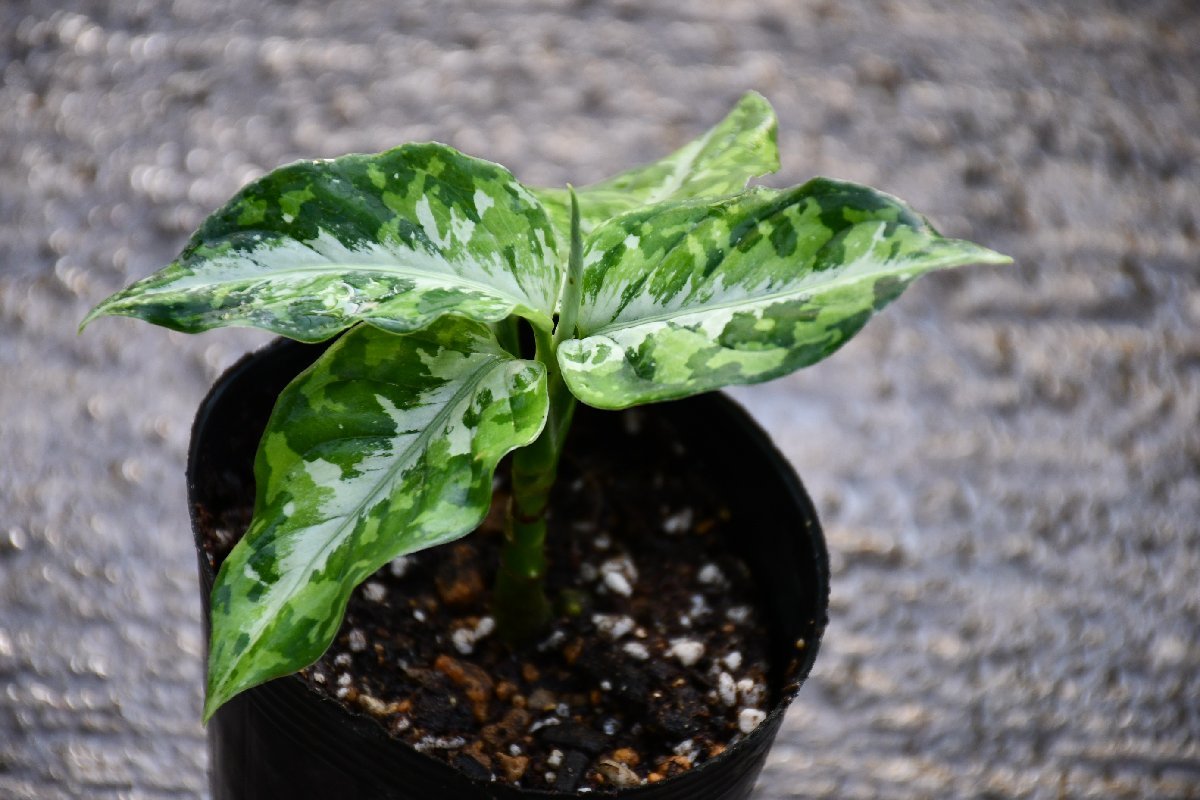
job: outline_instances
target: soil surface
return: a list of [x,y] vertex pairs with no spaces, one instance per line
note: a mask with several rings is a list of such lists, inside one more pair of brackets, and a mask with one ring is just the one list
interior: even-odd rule
[[[498,638],[487,601],[500,549],[507,498],[503,465],[498,474],[492,512],[478,531],[456,542],[397,559],[354,591],[341,631],[324,657],[300,674],[313,690],[338,699],[353,712],[373,716],[393,735],[477,778],[568,792],[581,788],[624,788],[671,777],[719,754],[762,721],[771,704],[766,630],[747,567],[727,546],[743,524],[707,478],[703,460],[687,450],[674,426],[646,427],[639,411],[582,416],[568,443],[549,514],[547,587],[558,611],[538,642],[514,649]],[[241,506],[202,510],[211,560],[220,561],[249,521],[253,487],[245,486]]]

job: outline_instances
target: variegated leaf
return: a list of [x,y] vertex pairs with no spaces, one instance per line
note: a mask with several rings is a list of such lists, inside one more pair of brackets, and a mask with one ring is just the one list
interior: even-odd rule
[[[749,92],[742,97],[731,112],[717,125],[664,159],[620,174],[602,182],[576,190],[580,207],[581,227],[585,234],[607,220],[639,206],[702,196],[720,196],[743,191],[749,179],[774,172],[779,168],[776,116],[768,101],[757,92]],[[558,188],[533,189],[550,213],[559,232],[559,246],[565,248],[570,227],[570,202],[566,191]]]
[[840,347],[878,310],[897,297],[911,281],[923,272],[974,263],[1006,263],[1010,259],[967,242],[942,238],[923,219],[895,198],[862,186],[818,178],[787,191],[759,189],[721,200],[668,204],[628,213],[598,228],[585,244],[583,298],[578,324],[580,338],[564,342],[557,351],[564,377],[573,393],[588,404],[609,409],[680,397],[730,385],[764,381],[816,362]]
[[212,596],[212,630],[205,718],[237,692],[311,664],[324,651],[338,630],[351,589],[392,558],[459,538],[477,526],[489,506],[494,468],[504,454],[535,439],[546,421],[548,402],[545,368],[537,362],[516,360],[502,349],[484,324],[448,317],[419,332],[399,336],[361,325],[348,333],[282,392],[266,429],[255,463],[257,490],[254,520],[222,567]]
[[551,223],[535,197],[499,165],[469,157],[441,144],[408,144],[377,155],[350,155],[328,161],[300,162],[277,169],[246,187],[202,225],[175,263],[103,301],[83,323],[103,315],[134,316],[187,333],[232,325],[257,326],[302,341],[321,341],[362,320],[394,332],[417,330],[447,312],[484,321],[500,321],[514,312],[549,330],[560,275]]

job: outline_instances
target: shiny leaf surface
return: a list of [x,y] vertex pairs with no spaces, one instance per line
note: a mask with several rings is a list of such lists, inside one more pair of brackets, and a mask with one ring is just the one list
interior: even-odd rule
[[447,313],[494,323],[514,313],[548,329],[560,278],[551,223],[537,200],[503,168],[438,144],[408,144],[377,155],[350,155],[327,161],[299,162],[278,169],[251,184],[205,221],[175,263],[103,301],[83,323],[104,315],[134,316],[187,333],[234,325],[259,327],[302,341],[321,341],[361,321],[395,332],[415,331]]
[[597,407],[616,408],[691,395],[728,385],[760,382],[819,361],[849,340],[874,313],[897,297],[914,278],[928,271],[975,263],[1006,263],[1009,259],[973,244],[941,237],[920,217],[896,199],[866,187],[817,178],[800,187],[784,191],[757,189],[729,198],[669,204],[633,211],[598,228],[585,244],[583,302],[578,322],[580,338],[564,342],[557,353],[565,380],[576,397]]
[[270,419],[255,462],[257,494],[253,522],[220,570],[212,597],[212,627],[206,718],[234,694],[269,679],[296,671],[317,659],[336,635],[352,588],[393,558],[455,539],[476,528],[489,506],[495,465],[508,451],[531,442],[544,426],[548,405],[545,370],[540,363],[514,359],[497,344],[486,325],[449,317],[417,333],[395,335],[362,325],[350,331],[283,391]]

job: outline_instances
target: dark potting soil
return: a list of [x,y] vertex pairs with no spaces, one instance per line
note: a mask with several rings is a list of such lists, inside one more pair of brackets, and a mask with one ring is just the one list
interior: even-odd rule
[[[548,521],[549,591],[559,610],[552,627],[537,644],[515,653],[495,636],[487,602],[501,540],[507,482],[498,476],[492,511],[478,531],[456,542],[395,560],[354,591],[339,636],[319,661],[299,674],[313,690],[337,698],[350,710],[376,718],[391,734],[477,778],[563,791],[625,787],[664,779],[713,758],[760,723],[769,707],[767,635],[745,565],[723,544],[736,538],[738,523],[699,462],[669,426],[644,427],[638,410],[582,416],[567,445]],[[220,561],[250,521],[252,487],[246,487],[246,501],[214,515],[203,509],[210,558]]]

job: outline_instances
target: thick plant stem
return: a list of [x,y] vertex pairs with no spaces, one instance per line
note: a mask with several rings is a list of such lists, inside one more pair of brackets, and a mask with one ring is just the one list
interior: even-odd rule
[[543,330],[535,331],[536,357],[547,369],[550,410],[543,433],[531,444],[513,454],[511,495],[506,517],[505,539],[493,594],[493,608],[500,635],[512,644],[530,640],[544,629],[551,617],[551,607],[545,591],[546,559],[545,555],[546,515],[562,449],[576,402],[563,380],[557,361],[557,347],[563,341],[573,336],[581,291],[582,264],[577,201],[572,190],[572,243],[558,326],[552,336]]
[[[544,547],[546,535],[546,512],[556,477],[562,442],[576,402],[565,386],[556,365],[549,375],[550,413],[542,434],[530,445],[516,451],[513,456],[511,493],[505,523],[505,537],[493,597],[493,607],[500,635],[512,643],[527,641],[537,635],[548,623],[551,611],[544,587],[546,566]],[[538,339],[538,351],[549,346],[549,337],[542,334]]]

